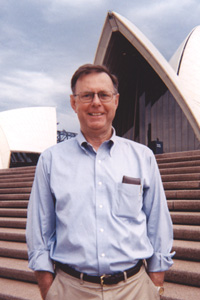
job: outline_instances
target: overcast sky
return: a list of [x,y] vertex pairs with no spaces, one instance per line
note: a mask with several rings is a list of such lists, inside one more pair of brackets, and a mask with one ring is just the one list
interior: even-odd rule
[[195,26],[200,25],[200,0],[94,0],[0,0],[0,111],[26,107],[41,106],[53,106],[57,108],[58,129],[77,132],[78,124],[75,113],[71,110],[69,101],[70,89],[70,79],[77,67],[85,63],[92,63],[106,16],[109,10],[117,12],[128,19],[142,31],[168,61],[181,43]]

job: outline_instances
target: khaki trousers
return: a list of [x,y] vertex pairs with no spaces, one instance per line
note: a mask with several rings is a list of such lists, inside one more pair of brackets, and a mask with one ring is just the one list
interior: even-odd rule
[[157,289],[147,274],[143,265],[140,271],[135,275],[115,285],[103,285],[103,287],[99,284],[92,283],[84,281],[84,282],[69,275],[60,270],[57,271],[57,274],[53,283],[49,290],[45,300],[160,300]]

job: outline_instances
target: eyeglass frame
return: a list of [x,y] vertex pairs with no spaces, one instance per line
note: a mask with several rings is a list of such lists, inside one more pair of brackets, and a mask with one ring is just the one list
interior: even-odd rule
[[[113,97],[113,96],[118,94],[118,92],[105,91],[101,91],[96,93],[97,92],[93,92],[87,91],[89,92],[85,91],[87,92],[81,92],[77,94],[73,94],[74,97],[79,97],[80,101],[83,103],[90,103],[94,100],[94,96],[97,95],[100,101],[104,103],[107,103],[112,101]],[[80,95],[82,94],[90,94],[92,96],[91,99],[92,100],[86,101],[81,100],[81,96]],[[100,95],[99,94],[101,93],[107,93],[111,94],[111,98],[108,100],[102,100]]]

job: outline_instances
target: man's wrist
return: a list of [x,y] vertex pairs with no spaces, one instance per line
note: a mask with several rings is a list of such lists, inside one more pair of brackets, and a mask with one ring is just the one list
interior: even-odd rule
[[165,272],[149,272],[148,274],[152,281],[153,281],[154,285],[159,287],[163,286],[164,280],[164,276]]

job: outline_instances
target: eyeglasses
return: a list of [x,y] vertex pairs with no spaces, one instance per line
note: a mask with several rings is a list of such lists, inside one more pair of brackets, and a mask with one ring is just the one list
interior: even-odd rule
[[75,98],[76,97],[78,96],[81,102],[85,103],[89,103],[93,101],[95,95],[98,95],[98,99],[99,97],[100,101],[106,103],[104,102],[109,102],[114,98],[112,97],[118,93],[116,93],[105,91],[101,91],[97,93],[91,92],[81,92],[78,94],[74,94]]

